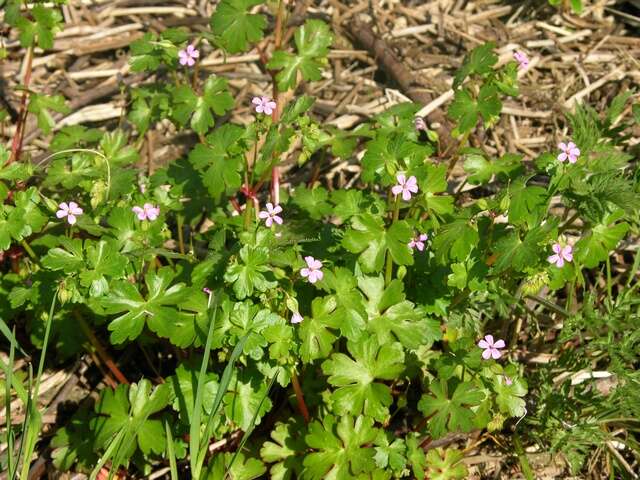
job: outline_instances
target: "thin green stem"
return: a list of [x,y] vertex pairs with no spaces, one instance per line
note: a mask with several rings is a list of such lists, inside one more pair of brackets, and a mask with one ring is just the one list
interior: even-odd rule
[[559,227],[558,234],[562,233],[571,227],[574,221],[578,218],[579,218],[580,214],[579,212],[576,212],[562,225]]
[[38,257],[28,243],[24,239],[20,241],[21,246],[22,246],[29,256],[33,261],[38,262]]
[[606,265],[607,295],[609,303],[610,304],[612,304],[612,282],[611,267],[610,256],[608,255],[606,259]]
[[185,254],[184,237],[183,230],[184,224],[184,220],[183,216],[180,214],[178,215],[177,216],[177,229],[179,245],[179,249],[180,253],[184,255]]
[[519,434],[516,432],[514,432],[514,438],[513,436],[515,450],[519,460],[522,470],[522,472],[526,480],[534,480],[535,476],[527,457],[522,446]]
[[640,250],[638,251],[636,251],[636,252],[633,265],[629,273],[629,274],[625,287],[629,287],[635,276],[639,266],[640,266]]
[[25,454],[22,466],[21,476],[20,478],[26,480],[28,477],[30,463],[30,459],[34,450],[40,430],[41,422],[41,417],[38,411],[38,398],[40,385],[43,372],[52,323],[58,292],[57,287],[54,292],[46,324],[42,350],[35,381],[35,386],[31,397],[30,408],[31,412],[29,413],[30,419],[24,441],[25,449]]

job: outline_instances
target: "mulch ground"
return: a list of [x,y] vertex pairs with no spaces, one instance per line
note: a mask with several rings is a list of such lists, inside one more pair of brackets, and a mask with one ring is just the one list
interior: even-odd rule
[[[566,139],[568,131],[563,114],[571,110],[575,102],[586,102],[603,112],[616,94],[640,84],[640,1],[593,1],[579,14],[555,9],[542,0],[520,2],[443,0],[427,2],[390,0],[358,1],[322,0],[318,2],[289,0],[292,13],[288,19],[289,33],[306,18],[320,18],[331,24],[336,37],[322,81],[302,86],[296,93],[317,96],[314,113],[322,124],[351,129],[395,104],[411,100],[424,104],[421,113],[433,129],[447,128],[444,108],[452,97],[452,78],[467,51],[487,41],[495,41],[501,64],[511,61],[514,49],[525,51],[531,60],[529,68],[521,73],[521,95],[506,100],[500,122],[489,131],[480,131],[470,138],[471,143],[498,157],[507,152],[521,153],[529,161],[546,151],[554,151],[558,142]],[[51,51],[35,51],[29,88],[37,92],[64,94],[72,111],[66,115],[56,114],[57,127],[80,124],[114,128],[122,117],[129,88],[154,79],[128,71],[128,45],[148,31],[160,31],[168,27],[184,26],[196,32],[205,29],[215,4],[204,0],[173,1],[135,0],[70,0],[62,8],[65,24]],[[271,78],[261,62],[258,51],[227,57],[208,46],[202,47],[201,75],[212,73],[227,77],[238,105],[230,121],[248,123],[251,117],[251,97],[271,91]],[[53,433],[64,402],[81,400],[114,381],[95,355],[86,355],[65,371],[49,372],[41,388],[43,405],[47,405],[45,436]],[[23,95],[19,88],[27,74],[27,61],[14,32],[9,32],[0,13],[0,45],[8,49],[8,58],[0,62],[0,107],[7,109],[12,117],[0,125],[0,141],[10,144]],[[486,446],[488,442],[471,439],[459,445],[468,447],[466,461],[475,478],[513,478],[515,461]],[[152,154],[154,166],[166,164],[189,150],[167,121],[150,133],[149,148],[142,148],[143,156]],[[360,169],[356,158],[332,158],[313,173],[331,189],[356,183]],[[47,157],[51,136],[44,136],[31,117],[25,128],[24,150],[36,163]],[[538,478],[567,478],[563,462],[528,449]],[[45,473],[47,452],[42,452],[34,473]],[[452,182],[461,184],[464,173],[459,166]],[[297,168],[294,155],[283,171]],[[636,130],[632,144],[640,143],[640,131]],[[631,115],[629,106],[621,118]]]

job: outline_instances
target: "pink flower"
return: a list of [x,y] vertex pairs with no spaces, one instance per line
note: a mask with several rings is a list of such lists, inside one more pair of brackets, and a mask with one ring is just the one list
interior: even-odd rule
[[417,180],[415,176],[410,176],[407,180],[404,174],[398,174],[396,178],[397,178],[398,184],[392,187],[392,193],[396,196],[402,193],[403,200],[408,201],[411,199],[411,193],[417,193],[418,191]]
[[425,243],[428,238],[428,234],[420,234],[413,238],[408,244],[409,248],[413,249],[417,248],[419,251],[423,251],[425,247],[424,241]]
[[299,312],[295,312],[292,316],[291,319],[291,323],[293,324],[297,324],[302,322],[303,320],[303,316],[300,315]]
[[67,216],[67,221],[70,225],[74,225],[78,219],[76,217],[83,214],[83,209],[78,206],[78,204],[72,201],[67,204],[66,202],[59,203],[59,209],[56,213],[57,218],[61,219]]
[[427,130],[427,126],[425,121],[423,117],[415,117],[414,120],[415,129],[417,130],[421,130],[425,131]]
[[156,207],[149,203],[144,203],[143,207],[135,206],[131,209],[137,216],[139,220],[148,220],[152,221],[156,219],[159,215],[160,211],[159,207]]
[[278,205],[274,207],[272,203],[266,203],[266,211],[260,211],[258,215],[260,219],[265,219],[265,223],[267,227],[271,227],[274,222],[280,225],[283,223],[283,219],[276,214],[282,212],[282,207]]
[[503,378],[505,385],[509,386],[513,383],[511,378],[509,376],[503,375]]
[[186,65],[190,67],[195,64],[195,59],[199,58],[199,51],[192,45],[188,45],[186,49],[180,50],[178,54],[179,58],[179,62],[182,66]]
[[564,143],[559,143],[558,148],[562,151],[557,157],[557,161],[563,162],[568,159],[569,163],[576,163],[581,152],[573,142],[569,142],[568,145]]
[[263,97],[254,97],[251,102],[256,105],[255,110],[258,113],[264,113],[270,116],[276,108],[276,102],[267,97],[261,96]]
[[505,348],[505,343],[501,338],[494,343],[493,335],[486,335],[483,340],[479,340],[478,346],[484,350],[482,354],[482,358],[486,360],[490,358],[496,359],[500,358],[502,354],[499,349]]
[[306,268],[302,268],[300,272],[302,276],[308,278],[309,282],[314,283],[319,280],[323,279],[323,273],[321,270],[322,266],[322,262],[315,259],[311,256],[306,256],[305,259],[307,266]]
[[555,252],[554,255],[549,256],[547,259],[549,263],[554,264],[559,268],[563,267],[565,261],[570,262],[573,260],[572,247],[573,246],[567,245],[563,248],[560,243],[556,242],[552,247],[553,252]]
[[529,64],[529,60],[525,53],[520,51],[515,51],[513,55],[514,59],[519,63],[519,68],[521,69],[525,69],[527,68]]
[[212,292],[209,288],[205,287],[201,290],[204,290],[202,291],[208,295],[211,295],[212,293]]

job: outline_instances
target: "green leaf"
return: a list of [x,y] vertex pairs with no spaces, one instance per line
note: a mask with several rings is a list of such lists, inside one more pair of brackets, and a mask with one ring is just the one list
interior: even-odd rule
[[260,41],[263,37],[267,23],[264,15],[256,14],[250,14],[249,11],[252,7],[263,3],[263,0],[222,0],[218,5],[210,20],[211,27],[214,34],[220,37],[221,44],[228,53],[238,53],[246,51],[248,47],[248,43],[254,43]]
[[172,66],[178,65],[178,48],[176,44],[186,41],[183,33],[179,39],[175,34],[177,30],[173,29],[167,29],[161,34],[159,39],[153,34],[148,32],[141,38],[133,42],[130,47],[131,53],[130,63],[132,72],[153,71],[157,71],[161,64]]
[[445,263],[449,260],[461,261],[465,260],[474,247],[478,245],[479,241],[478,231],[470,225],[466,219],[457,219],[451,223],[443,225],[437,232],[433,239],[433,247],[436,257],[440,263]]
[[494,175],[510,177],[513,173],[522,171],[521,163],[523,156],[514,154],[506,154],[501,158],[491,161],[486,158],[482,153],[475,152],[466,156],[464,164],[464,169],[469,175],[468,182],[472,184],[483,184],[488,182],[492,179]]
[[229,333],[238,339],[247,336],[244,347],[244,353],[256,360],[262,359],[263,354],[263,348],[267,346],[267,341],[262,334],[265,329],[271,326],[280,325],[284,325],[284,320],[276,314],[267,309],[261,309],[259,305],[253,305],[249,299],[242,302],[236,302],[233,306],[233,308],[229,315],[229,320],[230,324]]
[[227,123],[216,129],[207,138],[207,144],[197,144],[189,154],[189,161],[201,174],[202,180],[211,195],[218,202],[223,194],[235,193],[242,183],[240,172],[243,168],[243,155],[235,151],[240,149],[239,143],[244,134],[243,129],[239,126]]
[[305,437],[306,444],[315,451],[306,455],[304,459],[305,474],[304,478],[309,480],[344,479],[356,478],[358,474],[372,471],[375,467],[374,455],[375,451],[370,445],[376,438],[377,432],[373,425],[373,419],[361,416],[354,419],[348,416],[341,416],[338,424],[332,415],[326,415],[322,422],[314,421],[309,426],[309,432]]
[[454,210],[453,204],[454,202],[454,197],[446,194],[447,188],[446,174],[447,166],[443,164],[437,165],[429,163],[426,168],[426,179],[420,179],[420,190],[421,194],[420,201],[425,208],[439,215],[452,214]]
[[106,277],[118,278],[124,276],[126,266],[129,264],[127,258],[119,253],[116,240],[102,240],[96,243],[86,241],[86,255],[88,268],[80,274],[81,286],[90,287],[90,296],[97,297],[103,295],[108,292],[108,283]]
[[269,69],[281,70],[277,75],[278,87],[283,91],[296,87],[298,72],[305,81],[316,81],[321,79],[321,70],[325,65],[329,47],[332,43],[333,37],[327,24],[319,20],[312,19],[306,21],[304,25],[296,30],[294,37],[297,52],[297,56],[284,51],[275,51],[267,65]]
[[76,272],[80,270],[84,264],[83,244],[81,239],[70,239],[66,237],[60,237],[59,240],[64,248],[51,248],[42,259],[42,265],[51,270],[61,270],[68,274]]
[[412,165],[421,165],[432,152],[430,145],[421,144],[403,133],[381,131],[377,132],[375,137],[367,143],[365,153],[362,159],[362,179],[366,182],[375,182],[387,186],[395,184],[396,180],[395,176],[398,171],[404,171]]
[[375,454],[374,458],[376,465],[379,469],[392,470],[395,472],[402,472],[405,468],[407,460],[405,456],[406,452],[406,446],[404,440],[401,438],[396,438],[390,443],[390,437],[393,438],[390,434],[386,434],[380,433],[376,441]]
[[448,114],[452,119],[458,121],[458,130],[462,133],[470,132],[476,125],[478,121],[478,118],[481,114],[486,126],[497,119],[502,108],[502,104],[499,98],[497,88],[491,84],[484,84],[480,89],[477,100],[475,101],[470,91],[465,88],[456,91],[453,101],[449,107]]
[[461,480],[469,478],[467,467],[462,461],[464,457],[463,453],[454,449],[449,449],[438,448],[430,450],[427,454],[426,459],[427,466],[428,478],[432,480]]
[[328,198],[328,191],[322,187],[318,187],[310,189],[305,186],[300,186],[295,189],[293,196],[293,203],[309,215],[312,219],[319,220],[328,215],[333,211],[331,205],[327,202]]
[[306,449],[306,444],[299,433],[306,428],[298,422],[291,420],[288,424],[277,423],[270,433],[271,441],[267,441],[263,443],[260,451],[260,456],[266,463],[275,463],[270,469],[271,480],[287,480],[299,478],[302,470],[302,460],[303,454]]
[[204,136],[214,125],[214,113],[219,116],[224,114],[234,107],[234,101],[227,87],[227,81],[222,78],[211,75],[205,83],[202,96],[197,95],[189,86],[183,85],[174,89],[173,98],[175,105],[173,112],[173,116],[179,124],[185,125],[190,121],[191,128],[197,133]]
[[546,213],[548,198],[547,189],[535,186],[526,187],[525,181],[516,181],[510,189],[510,198],[508,215],[510,224],[526,226],[530,229],[540,225],[542,219]]
[[472,431],[475,413],[470,408],[479,405],[485,395],[470,382],[460,383],[456,386],[443,380],[433,381],[429,387],[430,394],[424,394],[418,405],[419,410],[426,416],[430,417],[428,421],[429,430],[434,438],[440,438],[447,433],[460,431],[465,432]]
[[51,442],[53,464],[61,471],[69,471],[77,462],[80,468],[88,470],[98,461],[98,457],[94,450],[96,449],[95,442],[95,436],[91,431],[89,427],[90,416],[87,408],[81,408],[64,427],[57,429],[54,437]]
[[334,293],[330,298],[334,299],[337,303],[338,307],[335,312],[335,317],[340,328],[341,334],[350,340],[356,340],[366,333],[366,313],[363,301],[363,296],[357,287],[357,280],[353,274],[345,268],[337,268],[333,271],[326,271],[323,280],[323,288]]
[[36,40],[39,47],[45,50],[51,49],[53,46],[54,35],[60,30],[60,25],[63,19],[58,9],[39,4],[35,4],[31,9],[31,15],[35,21],[33,22],[22,16],[17,19],[17,25],[20,32],[19,38],[20,42],[23,47],[35,46]]
[[[265,465],[257,458],[246,457],[244,453],[239,452],[236,454],[229,452],[224,452],[213,456],[213,459],[205,471],[203,478],[207,480],[219,480],[225,478],[231,480],[252,480],[262,478],[266,470]],[[229,469],[229,466],[233,460],[233,463]]]
[[456,73],[454,78],[453,89],[457,89],[468,76],[475,74],[485,76],[493,71],[493,66],[498,62],[498,57],[493,51],[496,45],[492,42],[489,42],[475,48],[465,56],[462,66]]
[[522,417],[526,411],[525,407],[526,403],[523,398],[527,392],[527,385],[524,379],[520,378],[513,378],[510,386],[506,384],[503,376],[497,376],[494,382],[494,389],[496,393],[496,402],[501,412],[507,414],[512,417]]
[[516,232],[512,232],[498,241],[495,246],[494,250],[498,256],[494,266],[493,274],[500,273],[510,268],[521,272],[537,263],[543,248],[542,246],[546,241],[552,226],[549,222],[543,226],[529,231],[522,241]]
[[277,282],[268,280],[263,273],[271,272],[271,268],[269,264],[269,250],[265,247],[252,247],[246,245],[239,251],[239,259],[237,259],[228,267],[224,277],[226,282],[232,282],[234,291],[238,299],[243,299],[252,295],[256,291],[263,292],[275,287]]
[[126,339],[133,340],[139,336],[147,319],[149,324],[149,328],[162,336],[169,338],[177,345],[185,345],[185,337],[192,342],[193,330],[183,331],[186,320],[193,318],[193,314],[179,311],[176,307],[179,303],[187,301],[192,293],[182,282],[170,286],[171,282],[175,275],[170,267],[164,267],[155,272],[150,272],[145,275],[145,283],[148,291],[146,300],[135,286],[127,281],[114,281],[111,290],[107,296],[99,298],[98,302],[106,314],[122,314],[110,322],[108,327],[111,332],[111,341],[115,344],[123,343]]
[[159,454],[163,452],[166,441],[164,429],[160,420],[149,419],[150,416],[160,411],[169,404],[171,397],[171,388],[167,383],[153,387],[148,380],[144,379],[137,384],[119,385],[115,390],[107,389],[103,390],[101,397],[95,408],[97,416],[90,421],[91,430],[96,433],[96,443],[101,446],[106,446],[117,433],[124,432],[123,442],[119,445],[116,458],[120,457],[128,460],[135,450],[136,444],[144,454],[154,453]]
[[[190,424],[193,417],[195,394],[198,382],[198,368],[182,362],[176,369],[175,374],[168,379],[168,383],[172,386],[174,399],[172,406],[174,411],[178,412],[180,417],[185,424]],[[218,389],[218,384],[216,375],[211,373],[207,373],[204,383],[204,390],[202,412],[206,415],[210,414],[214,399]]]
[[404,371],[404,353],[401,343],[389,343],[380,345],[375,336],[355,342],[347,342],[347,348],[353,359],[342,353],[335,353],[321,365],[325,375],[329,375],[328,382],[332,385],[339,387],[333,392],[332,397],[335,413],[342,415],[348,414],[357,415],[363,413],[381,422],[385,421],[389,415],[388,408],[392,402],[390,388],[382,383],[376,383],[374,379],[389,380],[394,380]]
[[449,107],[448,112],[449,117],[458,122],[458,128],[461,133],[465,133],[471,131],[476,125],[478,121],[478,109],[470,91],[466,89],[460,89],[455,92],[454,99]]
[[260,424],[260,420],[271,408],[272,404],[269,398],[263,399],[267,393],[268,384],[260,374],[255,371],[246,369],[240,372],[237,370],[229,385],[229,388],[223,399],[225,406],[224,410],[227,418],[240,428],[245,431],[251,426],[253,418],[257,416],[256,420],[256,424]]
[[394,280],[385,288],[383,276],[376,277],[362,277],[358,279],[358,285],[366,297],[366,310],[368,321],[368,330],[375,332],[381,345],[397,340],[407,349],[416,349],[421,346],[428,348],[437,340],[441,338],[440,326],[437,320],[427,318],[424,312],[415,308],[414,304],[406,299],[403,290],[403,283],[399,280]]
[[[31,187],[24,191],[17,191],[14,195],[14,207],[5,205],[3,210],[0,206],[0,251],[6,250],[10,247],[12,239],[20,241],[29,236],[40,231],[47,222],[47,218],[41,211],[39,207],[40,197],[36,187]],[[3,212],[7,216],[3,219]]]
[[337,329],[338,323],[334,313],[336,308],[336,301],[331,298],[315,298],[312,302],[311,308],[312,314],[312,318],[306,319],[300,324],[299,333],[301,344],[300,352],[302,360],[306,363],[310,363],[314,360],[327,357],[331,351],[334,343],[337,337],[330,329]]
[[385,231],[383,220],[377,217],[367,213],[351,218],[351,228],[345,233],[342,244],[345,249],[351,252],[360,254],[359,261],[365,273],[378,272],[382,270],[387,252],[389,252],[394,262],[399,265],[412,265],[414,261],[408,243],[413,235],[413,231],[406,221],[396,221]]
[[622,222],[614,225],[600,224],[595,226],[575,244],[575,250],[576,260],[589,268],[594,268],[601,262],[607,259],[611,251],[615,249],[617,245],[629,229],[629,224]]
[[339,219],[344,222],[364,210],[365,198],[362,191],[353,189],[347,190],[336,190],[331,193],[331,201],[334,205],[332,213]]
[[50,96],[39,94],[31,94],[29,101],[28,111],[35,114],[37,116],[38,126],[46,135],[52,130],[56,123],[50,112],[51,110],[57,112],[66,114],[70,112],[70,110],[65,103],[65,98],[61,95],[56,95]]

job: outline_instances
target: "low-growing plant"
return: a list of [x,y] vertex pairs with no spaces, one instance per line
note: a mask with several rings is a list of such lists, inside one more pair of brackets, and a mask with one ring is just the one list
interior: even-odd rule
[[[94,405],[83,405],[49,442],[58,469],[85,471],[95,479],[104,466],[114,475],[122,467],[145,477],[158,462],[169,466],[173,478],[376,479],[405,478],[462,479],[469,475],[460,449],[428,445],[452,433],[507,432],[564,453],[575,473],[584,468],[587,454],[607,455],[613,472],[626,473],[625,458],[638,458],[640,449],[633,433],[623,440],[614,431],[619,426],[636,428],[639,414],[637,254],[623,281],[614,282],[611,253],[638,232],[638,174],[628,150],[628,123],[622,116],[632,92],[618,94],[605,113],[577,104],[558,148],[527,162],[516,152],[497,156],[473,135],[490,129],[499,121],[504,96],[518,96],[518,71],[530,68],[525,52],[500,67],[492,42],[470,51],[454,79],[454,98],[449,108],[452,142],[437,137],[412,103],[398,104],[348,133],[318,122],[312,113],[315,98],[301,93],[306,83],[320,80],[333,39],[327,23],[310,19],[284,36],[284,5],[278,2],[274,38],[266,37],[267,16],[255,9],[260,0],[221,0],[211,18],[210,29],[196,33],[174,28],[146,35],[131,45],[130,70],[145,73],[148,80],[130,90],[126,117],[106,131],[80,125],[57,128],[51,113],[68,111],[63,97],[24,90],[27,114],[34,114],[44,135],[54,131],[47,157],[34,166],[21,148],[21,123],[12,146],[0,148],[0,249],[4,258],[0,314],[11,351],[5,369],[7,406],[15,393],[28,412],[23,426],[12,425],[8,411],[6,465],[10,478],[26,478],[41,426],[37,392],[47,352],[64,361],[87,349],[105,365],[114,388],[105,385]],[[274,88],[250,100],[234,98],[224,77],[205,73],[199,62],[212,49],[233,55],[257,46]],[[16,0],[5,4],[5,18],[27,50],[50,48],[61,19],[58,8],[39,3],[24,12]],[[344,189],[314,181],[293,184],[280,178],[280,166],[293,160],[319,168],[328,155],[355,162],[362,168],[357,188]],[[164,166],[140,168],[147,135],[164,122],[184,134],[188,152]],[[26,330],[30,343],[43,350],[34,380],[12,374],[13,360],[22,352],[14,331]],[[617,381],[608,393],[558,372],[605,371]],[[526,345],[550,341],[551,362],[532,370]],[[122,350],[148,360],[123,373],[110,358]],[[233,108],[249,109],[251,119],[241,125],[227,120]],[[452,174],[461,164],[467,179],[452,189]],[[515,452],[528,476],[531,472],[521,448]]]

